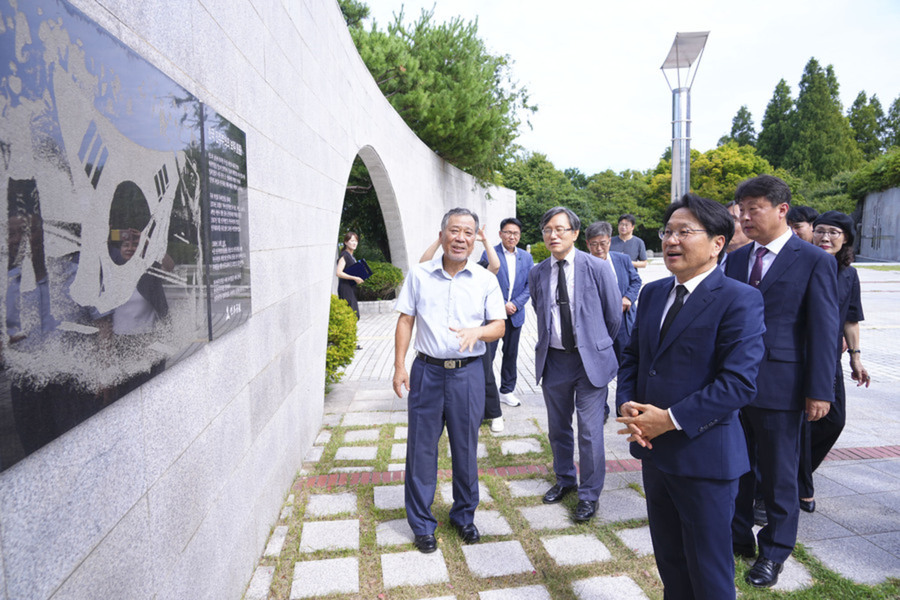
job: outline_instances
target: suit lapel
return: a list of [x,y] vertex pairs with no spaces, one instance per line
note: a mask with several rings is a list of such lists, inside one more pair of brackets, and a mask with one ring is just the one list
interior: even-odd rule
[[715,292],[721,285],[721,280],[724,276],[717,267],[687,298],[681,311],[677,314],[664,339],[660,341],[658,353],[664,352],[692,323],[709,305],[715,297]]
[[[674,283],[674,277],[669,277],[656,289],[657,293],[641,300],[642,306],[646,303],[647,316],[646,319],[646,329],[641,331],[641,335],[646,335],[648,338],[651,358],[657,355],[659,347],[659,334],[663,311],[667,297]],[[645,324],[642,320],[641,325]]]
[[808,243],[792,236],[782,248],[781,252],[777,254],[773,263],[763,278],[758,288],[761,293],[765,294],[771,285],[781,277],[781,276],[797,259],[799,248],[798,243]]

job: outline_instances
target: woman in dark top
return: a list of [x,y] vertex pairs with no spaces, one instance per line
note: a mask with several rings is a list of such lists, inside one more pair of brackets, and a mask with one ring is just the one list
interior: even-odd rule
[[359,318],[359,312],[356,291],[357,284],[362,284],[364,279],[345,273],[345,268],[349,267],[357,262],[353,255],[358,245],[359,241],[358,235],[354,232],[347,232],[343,237],[344,248],[337,263],[336,274],[339,279],[338,288],[338,294],[339,298],[347,302],[356,314],[358,320]]
[[807,512],[815,511],[814,488],[811,475],[821,463],[838,439],[846,421],[846,400],[841,356],[844,340],[849,354],[852,377],[858,386],[870,384],[870,377],[861,362],[861,353],[859,339],[859,322],[864,319],[861,303],[860,284],[857,270],[852,267],[854,231],[852,219],[847,215],[837,211],[827,211],[815,219],[813,227],[813,243],[835,257],[838,262],[838,299],[839,313],[842,329],[839,334],[834,387],[834,400],[828,414],[818,421],[804,423],[804,427],[808,427],[806,442],[801,444],[801,459],[799,475],[800,508]]

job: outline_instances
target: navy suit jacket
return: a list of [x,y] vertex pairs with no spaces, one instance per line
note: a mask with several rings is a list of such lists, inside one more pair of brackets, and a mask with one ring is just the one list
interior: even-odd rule
[[636,309],[635,305],[642,286],[642,281],[629,256],[623,253],[610,251],[609,255],[612,260],[618,284],[622,297],[626,297],[633,303],[628,311],[623,313],[623,319],[618,336],[626,344],[632,333]]
[[[517,311],[508,317],[512,326],[519,327],[523,325],[525,317],[524,308],[529,298],[529,279],[528,275],[534,264],[531,254],[520,248],[516,248],[516,270],[512,293],[509,293],[509,271],[502,244],[497,244],[495,248],[500,264],[500,268],[497,274],[498,283],[505,302],[510,300],[516,307]],[[482,252],[482,260],[487,261],[486,252]]]
[[[773,410],[804,410],[806,397],[833,402],[833,365],[840,325],[837,300],[837,263],[831,255],[793,235],[779,253],[758,287],[764,298],[766,333],[764,339],[766,351],[759,369],[757,398],[751,406]],[[729,254],[725,270],[727,276],[746,283],[749,278],[749,259],[755,244],[749,244]]]
[[635,327],[618,373],[616,407],[630,400],[670,410],[682,429],[667,432],[652,440],[653,448],[649,450],[636,443],[631,443],[631,454],[637,458],[651,458],[658,469],[672,475],[725,480],[736,479],[750,468],[744,434],[738,418],[738,410],[755,397],[757,371],[764,352],[763,335],[765,331],[762,296],[754,288],[727,278],[717,267],[687,298],[663,340],[658,340],[664,307],[676,278],[671,277],[647,284],[640,296]]
[[[585,371],[592,385],[602,387],[608,384],[616,375],[618,365],[613,349],[613,343],[621,322],[621,296],[614,280],[613,273],[603,261],[580,250],[575,250],[574,263],[575,272],[573,305],[576,342]],[[544,370],[549,345],[551,325],[551,308],[556,299],[550,296],[551,264],[555,259],[551,256],[534,267],[530,272],[529,281],[532,304],[537,316],[538,338],[535,351],[536,380],[539,384]]]

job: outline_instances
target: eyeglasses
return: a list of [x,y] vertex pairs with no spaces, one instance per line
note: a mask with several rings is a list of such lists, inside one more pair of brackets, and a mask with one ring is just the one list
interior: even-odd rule
[[826,237],[833,239],[837,238],[844,234],[842,230],[830,230],[816,229],[813,232],[813,236]]
[[565,228],[561,227],[551,228],[550,227],[542,229],[542,234],[546,237],[548,237],[555,233],[558,236],[562,236],[565,232],[569,232],[575,230],[572,228]]
[[511,231],[503,230],[499,232],[503,235],[505,235],[511,237],[518,237],[522,234],[518,231]]
[[602,241],[598,241],[592,240],[587,243],[588,247],[592,248],[609,247],[611,242],[612,241],[608,238]]
[[673,238],[676,240],[685,240],[692,235],[697,233],[706,232],[706,230],[700,229],[694,229],[684,228],[677,231],[666,229],[660,229],[658,232],[659,238],[664,241]]

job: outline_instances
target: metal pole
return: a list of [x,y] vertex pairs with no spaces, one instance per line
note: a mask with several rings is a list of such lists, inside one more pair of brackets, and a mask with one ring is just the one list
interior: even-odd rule
[[672,168],[671,199],[672,203],[679,199],[690,190],[690,139],[691,135],[690,128],[691,121],[690,108],[690,88],[682,87],[673,90],[672,108],[673,112],[672,125]]

